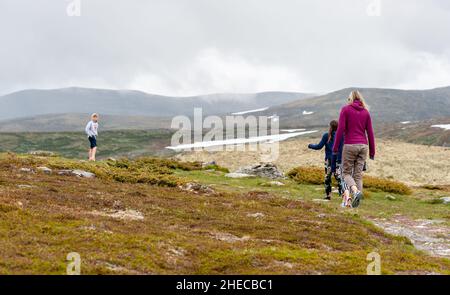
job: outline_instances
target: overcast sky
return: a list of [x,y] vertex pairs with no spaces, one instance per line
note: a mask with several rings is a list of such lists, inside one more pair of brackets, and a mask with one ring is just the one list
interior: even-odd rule
[[[309,92],[325,92],[351,86],[420,89],[450,85],[450,1],[444,0],[213,0],[81,0],[81,16],[68,16],[77,13],[76,0],[0,0],[0,94],[28,88],[55,88],[71,86],[95,87],[119,89],[137,89],[152,93],[171,95],[190,95],[220,92],[252,92],[274,90]],[[377,2],[382,4],[378,10]]]

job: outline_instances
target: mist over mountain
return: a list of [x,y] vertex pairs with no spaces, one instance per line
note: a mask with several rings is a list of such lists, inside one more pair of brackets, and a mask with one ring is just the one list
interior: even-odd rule
[[0,120],[12,119],[52,114],[80,113],[87,114],[95,112],[102,114],[122,116],[139,116],[162,117],[181,115],[193,115],[193,107],[201,107],[204,114],[224,114],[258,108],[268,107],[289,102],[295,100],[300,100],[312,96],[311,94],[284,92],[268,92],[252,94],[216,94],[187,97],[172,97],[145,93],[140,91],[126,90],[110,90],[72,87],[59,89],[45,90],[25,90],[5,95],[0,97]]

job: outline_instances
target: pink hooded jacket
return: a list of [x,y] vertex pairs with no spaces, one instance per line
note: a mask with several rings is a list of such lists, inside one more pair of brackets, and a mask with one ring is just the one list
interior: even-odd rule
[[342,108],[339,119],[339,123],[333,148],[333,154],[338,152],[342,137],[344,134],[344,144],[369,144],[369,154],[370,158],[375,158],[375,141],[370,113],[363,106],[359,100],[355,100],[353,103]]

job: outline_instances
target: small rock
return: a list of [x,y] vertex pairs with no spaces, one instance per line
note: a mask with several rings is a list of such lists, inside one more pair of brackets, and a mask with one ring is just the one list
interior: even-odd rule
[[54,152],[46,151],[32,151],[28,153],[31,155],[45,157],[50,157],[55,156],[55,153]]
[[121,210],[125,209],[125,207],[121,201],[119,200],[115,200],[113,203],[112,207],[117,210]]
[[196,194],[200,193],[202,194],[211,195],[216,193],[213,189],[208,186],[197,183],[187,183],[179,187],[181,189],[185,191],[191,192]]
[[450,197],[443,197],[439,199],[441,200],[443,204],[450,204]]
[[32,188],[35,186],[29,185],[17,185],[18,188],[22,188],[26,189],[28,188]]
[[265,217],[265,214],[258,212],[259,213],[247,214],[247,217],[257,218],[261,218]]
[[52,169],[49,168],[44,166],[39,166],[41,167],[37,167],[37,170],[42,172],[46,174],[50,174],[52,173]]
[[58,175],[73,176],[81,177],[86,178],[93,178],[97,176],[93,173],[81,170],[60,170],[59,172],[58,170]]
[[225,175],[225,177],[230,178],[250,178],[255,176],[243,173],[229,173]]
[[99,216],[109,217],[117,219],[126,220],[134,220],[132,221],[144,220],[144,215],[140,212],[136,210],[128,209],[126,210],[119,210],[99,211],[92,211],[91,214]]
[[180,248],[171,248],[170,247],[169,252],[172,254],[176,256],[186,256],[184,255],[188,252],[184,249]]
[[34,173],[34,171],[30,168],[21,168],[20,167],[19,172],[26,173]]
[[317,215],[318,218],[325,218],[326,216],[326,214],[322,214],[324,213]]
[[274,186],[284,186],[285,184],[281,182],[277,181],[272,181],[268,183],[269,185]]
[[394,196],[390,195],[386,195],[386,197],[385,198],[390,201],[395,201],[396,199]]
[[20,201],[18,201],[17,204],[19,208],[23,208],[23,203]]
[[282,261],[274,261],[274,263],[276,266],[286,268],[291,269],[295,266],[291,263]]
[[242,242],[250,240],[250,237],[248,236],[239,237],[229,233],[222,233],[218,232],[220,233],[214,233],[213,236],[215,239],[226,242],[233,243],[238,242]]
[[97,176],[93,173],[81,170],[73,170],[72,173],[73,175],[84,178],[94,178]]

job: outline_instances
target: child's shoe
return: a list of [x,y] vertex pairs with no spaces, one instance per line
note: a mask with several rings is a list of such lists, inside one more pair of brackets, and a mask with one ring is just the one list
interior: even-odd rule
[[361,201],[363,197],[363,196],[362,192],[358,191],[359,192],[353,193],[353,196],[352,207],[355,208],[359,207]]

